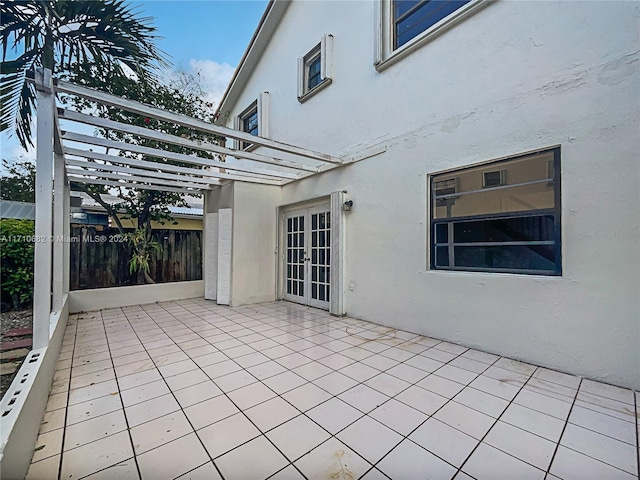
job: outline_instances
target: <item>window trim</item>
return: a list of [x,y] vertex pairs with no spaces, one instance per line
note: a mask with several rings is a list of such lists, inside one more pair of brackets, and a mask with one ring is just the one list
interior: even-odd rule
[[[561,146],[554,146],[498,159],[459,167],[429,174],[427,185],[428,190],[427,213],[428,224],[427,267],[430,272],[445,272],[458,271],[472,273],[494,274],[538,275],[546,278],[563,276],[562,240],[561,169]],[[495,165],[498,170],[503,164],[527,157],[551,153],[554,157],[548,161],[553,164],[553,178],[522,183],[527,184],[547,182],[547,186],[553,186],[554,196],[554,207],[550,209],[540,209],[528,211],[523,214],[516,212],[507,212],[491,214],[456,217],[447,221],[443,219],[434,219],[433,214],[436,198],[434,189],[435,177],[445,174],[453,174],[470,169],[491,165]],[[454,223],[488,219],[511,218],[525,216],[554,215],[554,229],[552,241],[495,242],[496,246],[501,244],[516,243],[520,245],[533,244],[553,244],[556,261],[554,270],[537,270],[482,267],[464,267],[456,266],[436,267],[436,246],[450,245],[465,246],[452,241],[451,230],[448,235],[449,241],[445,243],[437,243],[436,232],[436,225],[446,223],[452,228]],[[472,192],[458,192],[445,197],[450,197],[472,193],[478,193],[490,190],[497,190],[516,186],[522,184],[514,184],[486,188]],[[485,242],[476,242],[479,248]],[[551,172],[547,168],[547,175]]]
[[[330,34],[325,34],[318,43],[303,56],[298,58],[298,68],[297,72],[298,78],[298,85],[297,98],[300,103],[303,103],[311,97],[331,84],[333,80],[332,68],[333,42],[333,36]],[[321,81],[311,89],[307,88],[308,72],[308,68],[312,62],[320,54]]]
[[495,0],[473,0],[419,34],[397,49],[393,47],[394,35],[394,27],[392,6],[393,0],[375,0],[375,17],[374,66],[379,73],[399,61],[465,20],[494,1]]
[[[269,96],[269,92],[261,92],[256,100],[255,100],[239,114],[234,117],[234,129],[244,132],[244,120],[255,112],[257,113],[258,127],[258,131],[257,136],[264,138],[268,138]],[[252,151],[258,147],[256,144],[234,139],[233,145],[236,150]]]

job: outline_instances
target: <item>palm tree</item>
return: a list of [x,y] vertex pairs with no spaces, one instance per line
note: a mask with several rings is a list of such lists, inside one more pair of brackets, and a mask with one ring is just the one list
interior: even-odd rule
[[[27,72],[35,67],[43,67],[53,71],[67,71],[89,63],[107,66],[119,75],[124,75],[123,64],[142,78],[151,79],[153,66],[168,66],[165,54],[155,46],[156,28],[151,25],[152,17],[139,17],[138,12],[122,0],[100,0],[96,1],[76,0],[0,0],[0,36],[2,40],[2,62],[0,66],[0,100],[2,107],[0,122],[0,131],[14,129],[22,146],[32,145],[31,136],[31,122],[35,106],[35,87],[26,78]],[[16,52],[18,58],[7,60],[7,51]]]

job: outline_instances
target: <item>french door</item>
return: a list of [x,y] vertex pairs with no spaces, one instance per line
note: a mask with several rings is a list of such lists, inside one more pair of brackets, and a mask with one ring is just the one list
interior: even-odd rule
[[284,298],[291,301],[329,310],[330,294],[331,218],[330,205],[326,204],[306,209],[292,211],[285,213],[284,240],[285,253],[284,262]]

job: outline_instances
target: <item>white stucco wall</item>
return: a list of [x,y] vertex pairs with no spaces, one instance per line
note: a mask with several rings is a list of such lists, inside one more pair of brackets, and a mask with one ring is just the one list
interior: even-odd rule
[[[522,2],[498,1],[379,74],[373,67],[373,2],[293,2],[231,114],[239,113],[263,91],[270,92],[270,137],[337,155],[384,141],[388,152],[352,165],[283,187],[280,192],[256,197],[239,192],[234,199],[261,204],[236,225],[236,238],[242,225],[271,232],[275,227],[275,207],[346,190],[355,203],[347,224],[346,271],[346,309],[349,315],[621,385],[640,388],[640,176],[639,157],[640,95],[638,23],[640,4],[633,2]],[[563,277],[429,271],[427,174],[557,145],[561,145]],[[334,35],[334,83],[301,105],[296,99],[296,59],[313,47],[326,32]],[[234,268],[263,260],[266,249],[245,248],[241,263],[234,258]],[[258,280],[261,292],[274,288],[275,276]]]

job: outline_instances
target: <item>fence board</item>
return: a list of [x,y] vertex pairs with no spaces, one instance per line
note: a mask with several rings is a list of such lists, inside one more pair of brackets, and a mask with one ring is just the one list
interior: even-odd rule
[[[70,290],[78,290],[142,284],[144,280],[136,274],[129,274],[130,252],[126,242],[118,242],[119,231],[115,228],[88,226],[72,226],[71,231],[72,241],[70,245]],[[162,252],[158,254],[150,269],[150,275],[157,283],[202,280],[202,231],[154,230],[151,238],[162,246]]]

